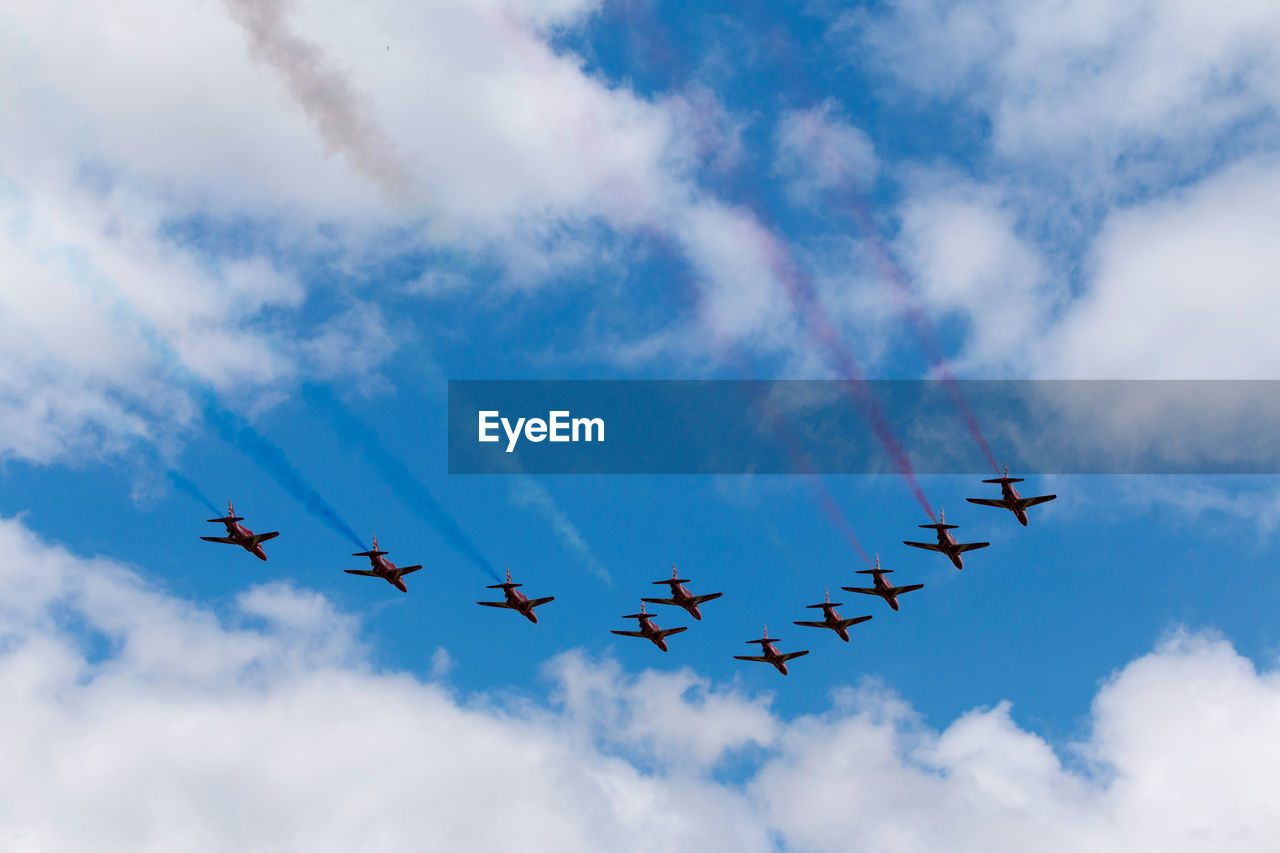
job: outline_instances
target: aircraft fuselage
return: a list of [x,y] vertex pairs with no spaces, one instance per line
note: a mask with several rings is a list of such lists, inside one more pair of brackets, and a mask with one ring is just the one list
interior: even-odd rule
[[669,650],[665,638],[660,636],[659,629],[650,617],[639,618],[639,624],[638,629],[646,638],[650,640],[664,652]]
[[369,557],[371,569],[377,576],[382,578],[403,592],[407,592],[407,587],[401,577],[398,569],[395,564],[379,555]]
[[532,622],[536,624],[538,620],[533,608],[527,605],[529,600],[526,595],[516,589],[508,587],[504,591],[507,602],[511,607],[519,612]]
[[771,641],[767,643],[762,643],[761,655],[767,658],[767,662],[772,664],[782,675],[788,675],[788,670],[785,661],[781,660],[782,655]]
[[254,543],[254,532],[236,521],[228,521],[223,523],[226,527],[228,538],[235,539],[237,544],[256,556],[265,561],[267,557],[261,543]]
[[842,621],[840,615],[833,605],[825,605],[823,609],[824,615],[824,620],[831,629],[845,642],[849,642],[849,635],[846,628],[841,623]]

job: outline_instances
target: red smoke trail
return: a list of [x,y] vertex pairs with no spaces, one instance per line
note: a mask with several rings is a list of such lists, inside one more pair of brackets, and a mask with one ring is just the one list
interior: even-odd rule
[[941,379],[948,390],[962,420],[994,470],[999,474],[1000,469],[973,413],[937,342],[936,334],[912,293],[909,279],[902,267],[896,262],[876,227],[867,204],[850,186],[840,193],[843,206],[858,225],[872,251],[873,259],[882,277],[892,284],[900,308],[907,316],[928,359],[932,365],[932,371]]
[[[943,382],[952,399],[958,414],[994,470],[1001,473],[974,414],[937,341],[936,334],[913,295],[909,277],[896,261],[877,228],[866,201],[850,182],[846,182],[837,195],[845,210],[858,226],[870,248],[879,273],[892,285],[900,307],[907,316],[930,365],[931,372]],[[760,2],[752,2],[749,8],[756,32],[768,32],[771,52],[779,57],[794,91],[800,92],[811,103],[818,102],[808,71],[796,58],[796,51],[789,31],[783,26],[767,27],[768,12]]]
[[787,257],[780,242],[771,238],[770,245],[775,278],[782,283],[793,306],[798,309],[817,340],[824,348],[834,363],[845,390],[871,425],[874,433],[888,454],[895,472],[905,481],[913,495],[931,519],[936,517],[916,478],[909,456],[899,443],[877,398],[871,392],[859,365],[830,320],[808,281],[799,274],[793,259]]
[[[853,398],[863,416],[870,422],[875,435],[887,451],[893,469],[907,484],[910,491],[932,520],[936,517],[916,478],[909,458],[899,443],[877,400],[871,392],[852,352],[845,346],[822,306],[787,253],[781,239],[775,235],[782,233],[763,219],[761,212],[766,209],[758,194],[758,188],[748,189],[755,203],[747,208],[768,241],[772,256],[774,277],[782,282],[793,307],[806,320],[805,324],[834,362],[837,374],[843,378],[846,392]],[[667,62],[665,69],[670,77],[676,77],[676,54],[671,49],[664,29],[657,24],[652,15],[638,15],[634,4],[627,2],[624,6],[633,36],[643,33],[647,42],[646,48]]]
[[[873,565],[867,552],[842,510],[815,469],[790,427],[783,411],[771,405],[766,396],[761,402],[765,415],[772,423],[794,465],[805,479],[821,509],[867,566]],[[712,349],[729,354],[738,365],[738,375],[745,377],[753,376],[749,359],[737,342],[722,336],[712,323],[702,321],[712,334]],[[684,273],[681,277],[685,293],[695,307],[695,314],[702,316],[701,292],[690,275]],[[672,245],[670,234],[653,226],[647,234],[656,243],[665,247],[670,256],[679,256],[678,249]]]

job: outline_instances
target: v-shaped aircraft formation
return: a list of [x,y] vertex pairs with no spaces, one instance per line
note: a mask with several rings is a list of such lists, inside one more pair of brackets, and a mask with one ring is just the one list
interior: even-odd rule
[[[625,619],[638,619],[637,630],[612,630],[615,635],[647,639],[664,652],[669,650],[666,638],[688,630],[687,626],[662,629],[645,607],[650,603],[678,607],[700,622],[704,618],[699,605],[722,597],[722,592],[695,594],[686,586],[690,580],[679,576],[678,568],[673,564],[670,578],[653,581],[654,585],[668,585],[669,597],[642,597],[640,612],[624,615]],[[1010,510],[1022,526],[1029,525],[1025,509],[1056,499],[1056,494],[1023,498],[1013,484],[1023,482],[1022,478],[1009,477],[1006,463],[1003,476],[982,482],[1001,486],[1000,499],[966,498],[971,503]],[[244,519],[236,515],[233,504],[229,501],[227,515],[207,521],[226,525],[226,537],[199,537],[205,541],[240,546],[262,560],[268,559],[261,544],[278,536],[278,531],[256,534],[241,523]],[[918,526],[936,531],[936,544],[903,540],[905,545],[946,554],[957,570],[963,568],[962,554],[989,546],[988,542],[960,543],[951,533],[958,525],[946,523],[945,513],[940,510],[938,522]],[[387,551],[380,549],[375,535],[370,550],[352,554],[369,559],[370,569],[345,569],[348,574],[381,578],[403,592],[408,592],[403,576],[422,569],[421,565],[398,567],[386,558]],[[556,599],[552,596],[530,599],[518,589],[523,585],[512,581],[511,570],[507,569],[505,582],[485,587],[503,591],[503,601],[477,601],[481,606],[514,610],[534,624],[539,621],[534,609]],[[842,590],[881,598],[895,611],[899,610],[898,596],[924,588],[921,583],[892,587],[885,578],[892,570],[882,568],[877,554],[872,568],[857,571],[872,576],[872,587],[842,586]],[[849,628],[872,619],[871,614],[844,619],[837,609],[843,603],[831,601],[828,590],[823,601],[806,607],[821,610],[822,620],[796,620],[794,625],[829,629],[846,643],[850,642]],[[763,637],[746,642],[761,645],[761,655],[734,655],[734,659],[772,664],[783,676],[788,673],[786,662],[808,654],[807,649],[782,654],[776,647],[777,638],[770,638],[766,628]]]

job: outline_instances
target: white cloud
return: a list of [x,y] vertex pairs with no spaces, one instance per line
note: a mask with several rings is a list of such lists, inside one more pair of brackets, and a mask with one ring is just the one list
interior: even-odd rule
[[[241,594],[230,622],[157,589],[126,568],[43,544],[17,520],[0,522],[0,690],[0,753],[8,770],[0,782],[0,837],[10,850],[399,849],[429,840],[440,850],[487,850],[512,843],[531,850],[663,849],[977,851],[1267,851],[1280,831],[1280,812],[1271,793],[1280,781],[1280,676],[1259,671],[1218,636],[1177,634],[1108,678],[1093,703],[1088,733],[1068,764],[1040,737],[1018,726],[1007,702],[968,712],[939,732],[928,728],[902,699],[873,684],[838,690],[828,712],[786,721],[771,711],[768,700],[710,682],[689,671],[625,673],[617,663],[570,652],[549,663],[550,702],[461,699],[442,686],[369,666],[356,623],[315,594],[276,584]],[[717,781],[714,768],[729,754],[750,756],[745,784]]]
[[937,325],[943,326],[961,319],[966,325],[964,349],[952,363],[955,371],[1022,373],[1030,343],[1038,339],[1050,322],[1050,313],[1060,297],[1036,249],[1019,236],[1015,211],[991,190],[960,182],[948,183],[935,179],[920,182],[921,188],[904,203],[899,244],[913,271],[919,295]]
[[818,106],[805,110],[789,110],[780,117],[775,134],[776,155],[775,169],[789,181],[788,190],[796,202],[809,204],[816,202],[821,191],[849,187],[865,187],[874,180],[878,165],[873,145],[867,135],[842,115],[834,99],[828,99]]
[[1055,332],[1044,341],[1037,366],[1044,375],[1108,378],[1280,378],[1280,352],[1274,345],[1273,317],[1280,313],[1280,249],[1273,224],[1280,220],[1280,166],[1271,160],[1240,163],[1166,198],[1113,213],[1104,223],[1094,245],[1088,290],[1066,310]]
[[[599,248],[619,234],[657,233],[690,258],[708,306],[705,328],[773,350],[796,347],[764,262],[770,237],[749,212],[721,204],[697,189],[697,170],[733,162],[737,129],[708,89],[654,101],[587,75],[580,58],[550,48],[552,32],[587,21],[598,2],[490,0],[473,4],[286,2],[171,4],[159,10],[138,1],[55,0],[0,10],[0,168],[12,219],[29,219],[30,237],[15,220],[0,249],[7,270],[0,297],[26,306],[11,322],[18,338],[0,363],[0,420],[14,427],[0,452],[43,460],[103,443],[117,448],[164,424],[185,422],[183,393],[137,333],[163,344],[167,364],[221,387],[274,399],[301,377],[374,373],[395,342],[376,318],[381,282],[364,279],[365,260],[439,248],[506,271],[509,281],[525,287],[601,262]],[[293,280],[288,263],[321,256],[329,268],[354,275],[341,300],[346,316],[315,316],[316,285]],[[254,237],[215,237],[191,246],[171,226],[190,221],[232,226]],[[689,336],[681,325],[673,335],[654,335],[665,351],[685,352]],[[54,381],[47,403],[33,406],[31,390]],[[76,260],[56,264],[50,251]]]
[[[1280,59],[1273,47],[1280,36],[1280,11],[1264,0],[1229,0],[1211,6],[1191,0],[1068,1],[1030,6],[1006,0],[960,3],[947,0],[902,0],[884,17],[873,19],[861,12],[844,17],[841,26],[856,29],[860,43],[903,80],[932,94],[965,98],[992,116],[995,149],[1029,163],[1047,156],[1079,158],[1091,168],[1124,168],[1119,159],[1126,155],[1142,160],[1160,146],[1160,156],[1203,160],[1210,152],[1204,147],[1242,121],[1261,117],[1280,104]],[[1075,177],[1090,180],[1086,170]],[[1051,160],[1055,169],[1068,165]]]

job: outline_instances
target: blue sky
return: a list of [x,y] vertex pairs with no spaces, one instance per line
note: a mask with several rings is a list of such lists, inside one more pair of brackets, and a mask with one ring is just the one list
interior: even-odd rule
[[[180,844],[184,826],[208,826],[208,849],[342,845],[383,803],[362,801],[300,836],[281,827],[300,808],[289,788],[353,777],[448,793],[448,808],[389,823],[373,850],[487,809],[501,795],[545,849],[598,849],[671,811],[685,820],[653,829],[670,850],[698,847],[726,820],[741,830],[736,849],[841,850],[853,840],[817,831],[886,793],[912,804],[905,819],[939,828],[894,840],[891,821],[859,828],[865,849],[990,849],[1060,831],[1063,847],[1194,850],[1201,836],[1262,850],[1280,815],[1235,788],[1266,789],[1274,780],[1277,633],[1272,562],[1280,500],[1273,477],[1027,476],[1023,494],[1058,493],[1023,529],[1009,514],[964,503],[995,492],[975,477],[921,476],[922,490],[968,538],[992,541],[957,573],[942,557],[901,546],[928,519],[898,476],[823,478],[849,525],[901,583],[925,582],[895,613],[877,600],[839,591],[863,565],[803,477],[484,477],[447,474],[447,379],[839,378],[843,356],[871,378],[924,379],[934,367],[924,328],[960,378],[1274,378],[1279,161],[1280,15],[1259,6],[1073,2],[1034,12],[1009,2],[693,3],[489,0],[466,6],[211,3],[111,9],[65,0],[0,19],[0,471],[0,537],[10,545],[0,612],[0,682],[14,699],[9,728],[38,743],[49,715],[67,721],[66,756],[101,748],[109,772],[172,781],[179,822],[170,825],[90,780],[70,795],[84,821],[66,832],[34,804],[0,813],[0,833],[43,849]],[[218,410],[269,442],[362,540],[375,534],[397,564],[424,563],[405,596],[384,583],[345,575],[356,547],[217,427]],[[694,591],[724,591],[699,622],[659,607],[661,626],[691,625],[668,652],[609,634],[676,562]],[[259,531],[280,530],[267,562],[196,538],[214,533],[208,510],[165,476],[170,468]],[[537,624],[474,605],[491,581],[461,542],[536,595],[556,595]],[[793,624],[828,586],[846,616],[873,614],[851,642]],[[784,649],[811,648],[787,676],[733,659],[766,621]],[[225,823],[261,760],[281,764],[274,812]],[[444,515],[407,496],[334,415],[363,424]],[[163,717],[213,733],[227,755],[166,760]],[[1213,801],[1196,783],[1168,779],[1158,757],[1204,746],[1184,761],[1232,802],[1199,823],[1185,803]],[[416,719],[427,731],[362,751],[350,715],[373,710],[390,730]],[[1127,442],[1184,421],[1137,410],[1097,414]],[[424,752],[511,778],[495,783],[406,762]],[[289,744],[308,731],[333,743],[332,766],[310,767]],[[59,801],[68,778],[34,769],[33,790]],[[564,797],[584,803],[582,820],[543,820]],[[785,269],[814,294],[816,312],[796,303]],[[841,776],[818,785],[824,741]],[[4,739],[0,755],[22,768],[24,741]],[[442,845],[483,849],[459,824]],[[333,696],[327,711],[296,696]]]

